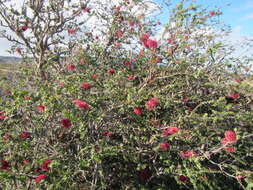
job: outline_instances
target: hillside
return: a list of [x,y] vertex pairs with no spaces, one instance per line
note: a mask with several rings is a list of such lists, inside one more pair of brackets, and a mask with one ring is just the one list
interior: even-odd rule
[[14,72],[16,70],[17,66],[18,63],[21,62],[21,58],[9,56],[0,56],[0,77],[5,75],[10,72]]

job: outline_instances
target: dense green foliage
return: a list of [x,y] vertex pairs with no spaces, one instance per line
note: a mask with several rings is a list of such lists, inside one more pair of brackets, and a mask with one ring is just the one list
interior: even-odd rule
[[[180,4],[174,11],[171,21],[176,22],[177,28],[170,42],[156,44],[145,41],[146,28],[135,34],[144,46],[142,54],[134,53],[122,48],[110,52],[105,56],[105,47],[96,44],[90,49],[81,48],[62,64],[58,64],[51,59],[43,70],[43,76],[36,76],[33,65],[25,68],[22,74],[18,74],[18,85],[1,80],[5,93],[1,98],[0,107],[1,114],[0,125],[0,187],[4,189],[50,189],[54,190],[71,189],[153,189],[157,190],[178,189],[211,189],[215,190],[234,189],[250,189],[253,183],[252,164],[253,127],[252,78],[249,71],[245,71],[238,65],[234,65],[231,72],[231,58],[218,61],[219,52],[224,50],[224,46],[214,40],[215,36],[192,36],[192,41],[187,41],[196,28],[201,28],[202,23],[196,22],[197,18],[207,14],[202,10],[198,12],[196,7],[185,8]],[[191,26],[186,35],[185,26]]]

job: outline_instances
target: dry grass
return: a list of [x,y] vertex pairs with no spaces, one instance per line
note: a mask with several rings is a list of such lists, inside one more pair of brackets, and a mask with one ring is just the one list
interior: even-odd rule
[[10,73],[17,72],[19,69],[19,65],[16,63],[0,63],[0,77],[6,76],[9,72]]

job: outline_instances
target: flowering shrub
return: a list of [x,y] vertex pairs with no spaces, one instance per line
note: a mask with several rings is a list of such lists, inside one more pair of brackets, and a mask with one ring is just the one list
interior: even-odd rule
[[[253,144],[252,137],[253,130],[251,85],[249,76],[240,71],[241,67],[235,68],[241,76],[230,71],[226,58],[223,63],[214,61],[221,48],[212,36],[194,36],[195,29],[202,26],[202,22],[208,22],[208,18],[218,14],[209,14],[192,5],[185,9],[182,3],[175,8],[171,19],[177,27],[173,29],[169,39],[155,40],[150,37],[153,31],[152,25],[140,23],[141,21],[116,8],[113,22],[117,22],[108,33],[115,34],[108,45],[95,45],[86,49],[80,48],[75,55],[59,65],[55,65],[53,60],[48,60],[48,66],[43,70],[44,76],[36,76],[33,65],[25,69],[23,74],[19,74],[18,86],[12,85],[11,92],[2,95],[0,105],[0,150],[0,185],[5,189],[135,189],[242,189],[251,187],[253,178],[251,165],[253,158],[251,149]],[[116,26],[122,26],[129,22],[135,31],[133,36],[140,40],[136,49],[130,51],[124,46],[116,47],[118,43],[126,43],[123,38],[131,37],[130,32]],[[235,78],[244,78],[240,83],[233,83]],[[123,1],[121,7],[128,7],[128,2]],[[93,11],[83,7],[83,13]],[[72,36],[78,31],[68,31]],[[137,28],[138,23],[143,26]],[[203,49],[208,46],[204,54]],[[188,45],[193,49],[184,47]],[[206,44],[211,39],[212,43]]]

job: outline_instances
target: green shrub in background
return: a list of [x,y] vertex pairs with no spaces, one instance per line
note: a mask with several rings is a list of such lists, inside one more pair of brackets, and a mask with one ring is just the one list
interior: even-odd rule
[[[142,29],[137,28],[139,20],[135,20],[134,31],[121,33],[121,28],[129,22],[130,16],[119,23],[113,23],[109,36],[117,32],[114,45],[101,45],[95,42],[90,48],[80,48],[61,65],[49,56],[47,64],[43,69],[42,76],[35,75],[35,66],[25,67],[23,74],[18,75],[19,83],[15,86],[8,82],[0,101],[0,124],[1,128],[0,149],[0,188],[5,189],[121,189],[198,189],[236,189],[251,189],[253,183],[252,164],[253,125],[252,120],[252,80],[251,71],[244,71],[241,65],[231,65],[232,58],[219,59],[219,54],[226,47],[216,41],[215,34],[208,36],[193,34],[198,29],[209,24],[219,12],[207,12],[191,4],[187,7],[181,2],[173,11],[166,31],[172,33],[170,37],[156,41],[153,25],[142,23]],[[137,37],[140,48],[130,51],[124,45],[128,36]],[[114,16],[116,20],[128,14],[119,10]],[[127,8],[127,3],[123,2],[121,6]],[[113,47],[119,43],[123,45]]]

